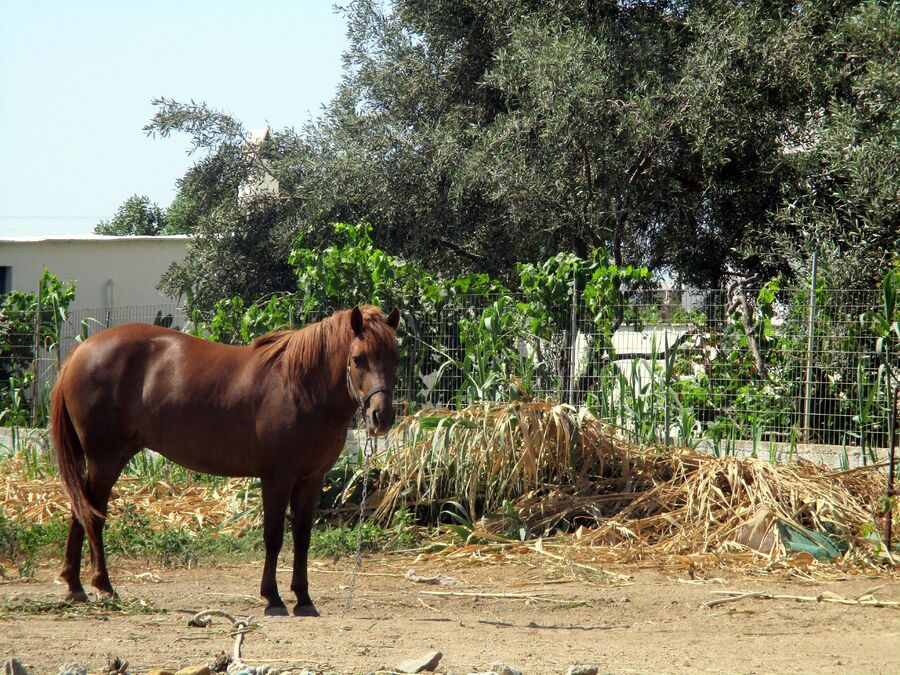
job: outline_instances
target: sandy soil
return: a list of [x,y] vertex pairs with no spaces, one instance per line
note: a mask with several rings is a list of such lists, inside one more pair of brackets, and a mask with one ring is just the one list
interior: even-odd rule
[[[13,609],[27,600],[61,600],[64,588],[54,582],[56,564],[41,567],[33,581],[5,580],[0,588],[0,657],[16,656],[35,673],[56,673],[61,663],[74,661],[99,670],[110,653],[129,661],[134,674],[156,667],[205,663],[220,651],[232,652],[229,622],[218,619],[207,629],[187,627],[190,612],[214,608],[259,618],[260,628],[247,635],[242,654],[248,663],[269,663],[285,669],[359,673],[387,670],[404,660],[436,649],[444,654],[437,671],[460,674],[488,670],[495,661],[505,662],[527,673],[563,673],[573,664],[591,664],[611,673],[708,672],[839,672],[900,673],[900,609],[753,599],[706,609],[700,604],[716,597],[711,591],[735,589],[810,596],[827,590],[849,598],[886,582],[876,595],[883,600],[900,600],[900,582],[860,578],[832,582],[793,582],[747,577],[693,581],[684,575],[644,569],[617,570],[632,576],[630,581],[609,585],[567,579],[534,559],[530,564],[453,562],[442,558],[425,562],[396,558],[365,561],[350,610],[343,614],[352,561],[318,562],[311,571],[312,594],[323,616],[316,618],[262,618],[262,605],[257,596],[261,563],[190,569],[158,569],[135,563],[113,563],[113,580],[123,600],[141,599],[167,612],[87,618],[60,610],[34,615]],[[427,595],[423,591],[538,595],[557,599],[560,604],[519,599]],[[413,567],[419,575],[451,575],[461,583],[452,587],[429,586],[407,580],[404,574]],[[278,579],[286,599],[290,572],[282,570]]]

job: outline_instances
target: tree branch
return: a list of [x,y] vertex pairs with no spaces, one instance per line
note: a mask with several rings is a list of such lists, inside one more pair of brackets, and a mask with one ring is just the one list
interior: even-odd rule
[[468,250],[456,243],[437,236],[432,236],[431,240],[433,243],[442,245],[462,256],[477,261],[482,262],[487,260],[486,257],[475,253]]
[[754,281],[756,277],[745,279],[737,279],[729,284],[726,291],[729,295],[733,294],[727,310],[729,314],[740,308],[742,326],[748,341],[748,345],[759,375],[763,378],[767,378],[767,368],[762,358],[754,333],[752,319],[748,302],[746,298],[745,285]]

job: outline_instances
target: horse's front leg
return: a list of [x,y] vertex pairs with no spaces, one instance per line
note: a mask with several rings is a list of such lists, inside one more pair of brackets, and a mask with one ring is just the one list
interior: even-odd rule
[[322,488],[322,479],[301,482],[294,486],[291,496],[291,505],[293,517],[294,566],[291,589],[296,595],[297,603],[293,611],[295,616],[318,616],[319,614],[309,594],[307,564],[308,566],[308,553],[314,516]]
[[283,543],[285,516],[291,485],[286,477],[264,479],[261,480],[262,490],[264,529],[265,560],[260,593],[267,602],[265,616],[288,616],[288,611],[278,592],[276,577],[277,560]]

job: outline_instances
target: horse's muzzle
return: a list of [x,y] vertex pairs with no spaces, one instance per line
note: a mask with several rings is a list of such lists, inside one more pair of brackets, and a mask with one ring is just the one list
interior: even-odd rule
[[391,397],[384,394],[376,394],[370,402],[365,414],[365,419],[367,427],[369,433],[376,436],[385,436],[389,432],[394,420],[394,411]]

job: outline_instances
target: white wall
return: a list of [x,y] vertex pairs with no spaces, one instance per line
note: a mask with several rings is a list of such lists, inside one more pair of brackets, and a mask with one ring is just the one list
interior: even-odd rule
[[77,281],[76,296],[72,309],[102,308],[127,305],[131,306],[170,303],[174,300],[160,294],[155,287],[172,262],[184,260],[189,236],[157,236],[123,237],[86,235],[79,237],[28,238],[0,238],[0,267],[11,267],[11,290],[36,292],[43,267],[47,268],[60,279]]

